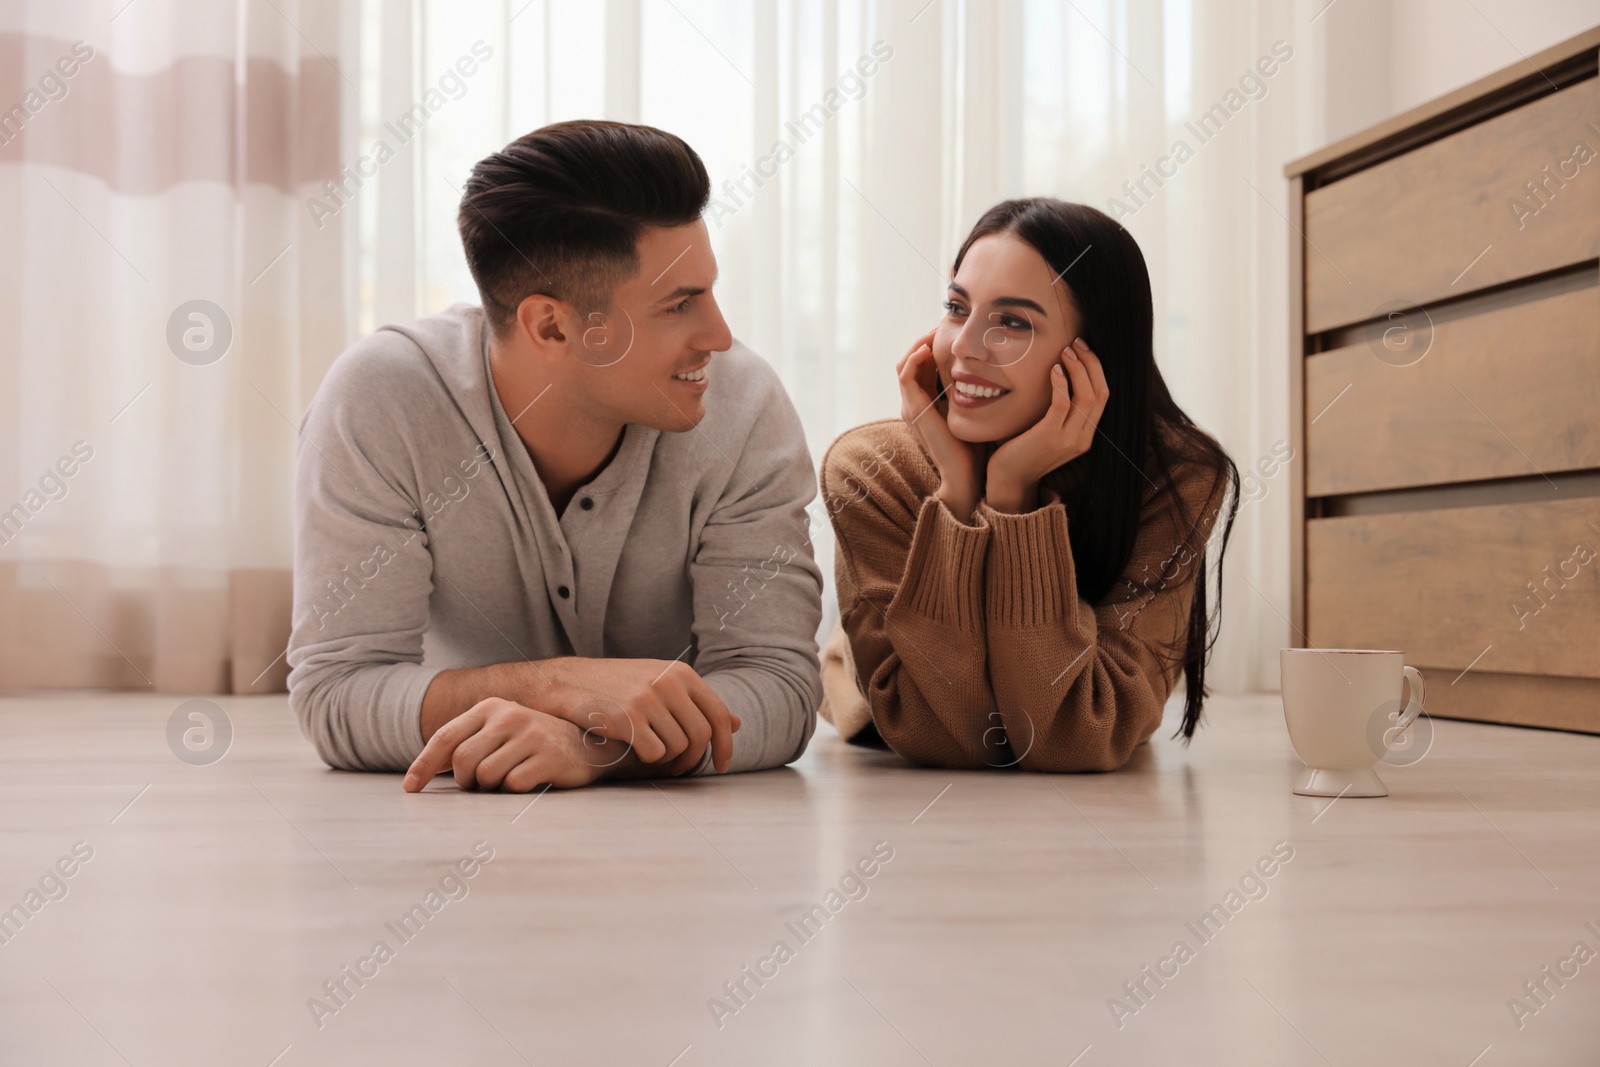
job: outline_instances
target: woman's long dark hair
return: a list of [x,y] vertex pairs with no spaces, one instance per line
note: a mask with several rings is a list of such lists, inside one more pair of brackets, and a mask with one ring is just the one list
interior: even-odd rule
[[[1079,594],[1092,603],[1099,603],[1120,579],[1135,547],[1146,487],[1152,484],[1173,503],[1183,530],[1192,532],[1199,522],[1177,490],[1174,472],[1179,463],[1199,463],[1227,481],[1228,508],[1216,561],[1216,617],[1207,613],[1208,552],[1202,546],[1193,576],[1196,585],[1181,656],[1187,688],[1181,731],[1186,744],[1197,728],[1205,695],[1204,671],[1215,636],[1211,631],[1221,609],[1221,565],[1238,507],[1240,476],[1232,458],[1176,405],[1156,364],[1153,347],[1153,304],[1147,266],[1134,238],[1118,223],[1093,207],[1046,198],[1006,200],[983,214],[954,259],[956,271],[975,240],[997,233],[1013,234],[1034,248],[1068,287],[1081,318],[1080,334],[1102,364],[1110,394],[1091,447],[1081,460],[1084,477],[1070,484],[1058,477],[1067,464],[1046,476],[1044,484],[1058,488],[1068,508],[1093,519],[1068,523]],[[1142,595],[1154,595],[1165,579],[1158,575],[1155,582],[1129,580]],[[1173,433],[1158,433],[1158,422]]]

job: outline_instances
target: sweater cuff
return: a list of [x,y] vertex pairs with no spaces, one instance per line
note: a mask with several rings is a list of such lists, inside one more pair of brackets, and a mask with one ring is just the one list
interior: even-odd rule
[[983,614],[984,557],[991,532],[982,524],[971,525],[961,522],[936,495],[924,499],[908,554],[900,590],[897,595],[912,611],[967,633],[981,633]]
[[996,511],[986,501],[980,504],[977,514],[990,530],[991,543],[986,562],[987,616],[990,623],[1011,628],[1035,627],[1063,621],[1077,596],[1065,507],[1056,498],[1035,510],[1018,514]]

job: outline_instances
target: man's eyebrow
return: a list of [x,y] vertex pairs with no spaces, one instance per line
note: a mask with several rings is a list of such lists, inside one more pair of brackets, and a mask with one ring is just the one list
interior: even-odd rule
[[[1002,307],[1020,307],[1034,310],[1044,317],[1048,317],[1047,311],[1037,302],[1029,298],[1013,296],[1001,296],[990,302],[993,306]],[[947,287],[963,298],[970,300],[970,296],[963,287],[952,281]]]
[[[701,295],[708,291],[710,287],[702,286],[680,285],[655,302],[659,304],[677,303],[682,298]],[[714,285],[720,274],[720,268],[713,274],[712,283]]]
[[657,304],[666,304],[675,303],[683,298],[701,295],[709,290],[705,287],[684,285],[676,288],[658,300]]

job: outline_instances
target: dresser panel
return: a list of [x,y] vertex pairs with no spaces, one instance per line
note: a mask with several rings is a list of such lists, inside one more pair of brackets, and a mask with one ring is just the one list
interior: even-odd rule
[[1424,304],[1600,256],[1600,79],[1591,78],[1314,190],[1305,196],[1305,331],[1312,333],[1383,316],[1390,306]]

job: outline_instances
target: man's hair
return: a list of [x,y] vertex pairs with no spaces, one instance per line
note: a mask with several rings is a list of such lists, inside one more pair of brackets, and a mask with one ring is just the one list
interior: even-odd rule
[[529,295],[543,294],[565,301],[584,314],[609,308],[615,287],[639,271],[637,241],[645,226],[682,226],[699,219],[709,199],[710,181],[702,160],[683,139],[653,127],[605,121],[578,120],[553,124],[527,134],[476,164],[466,184],[457,218],[466,258],[495,334],[505,336],[515,320],[517,306]]

